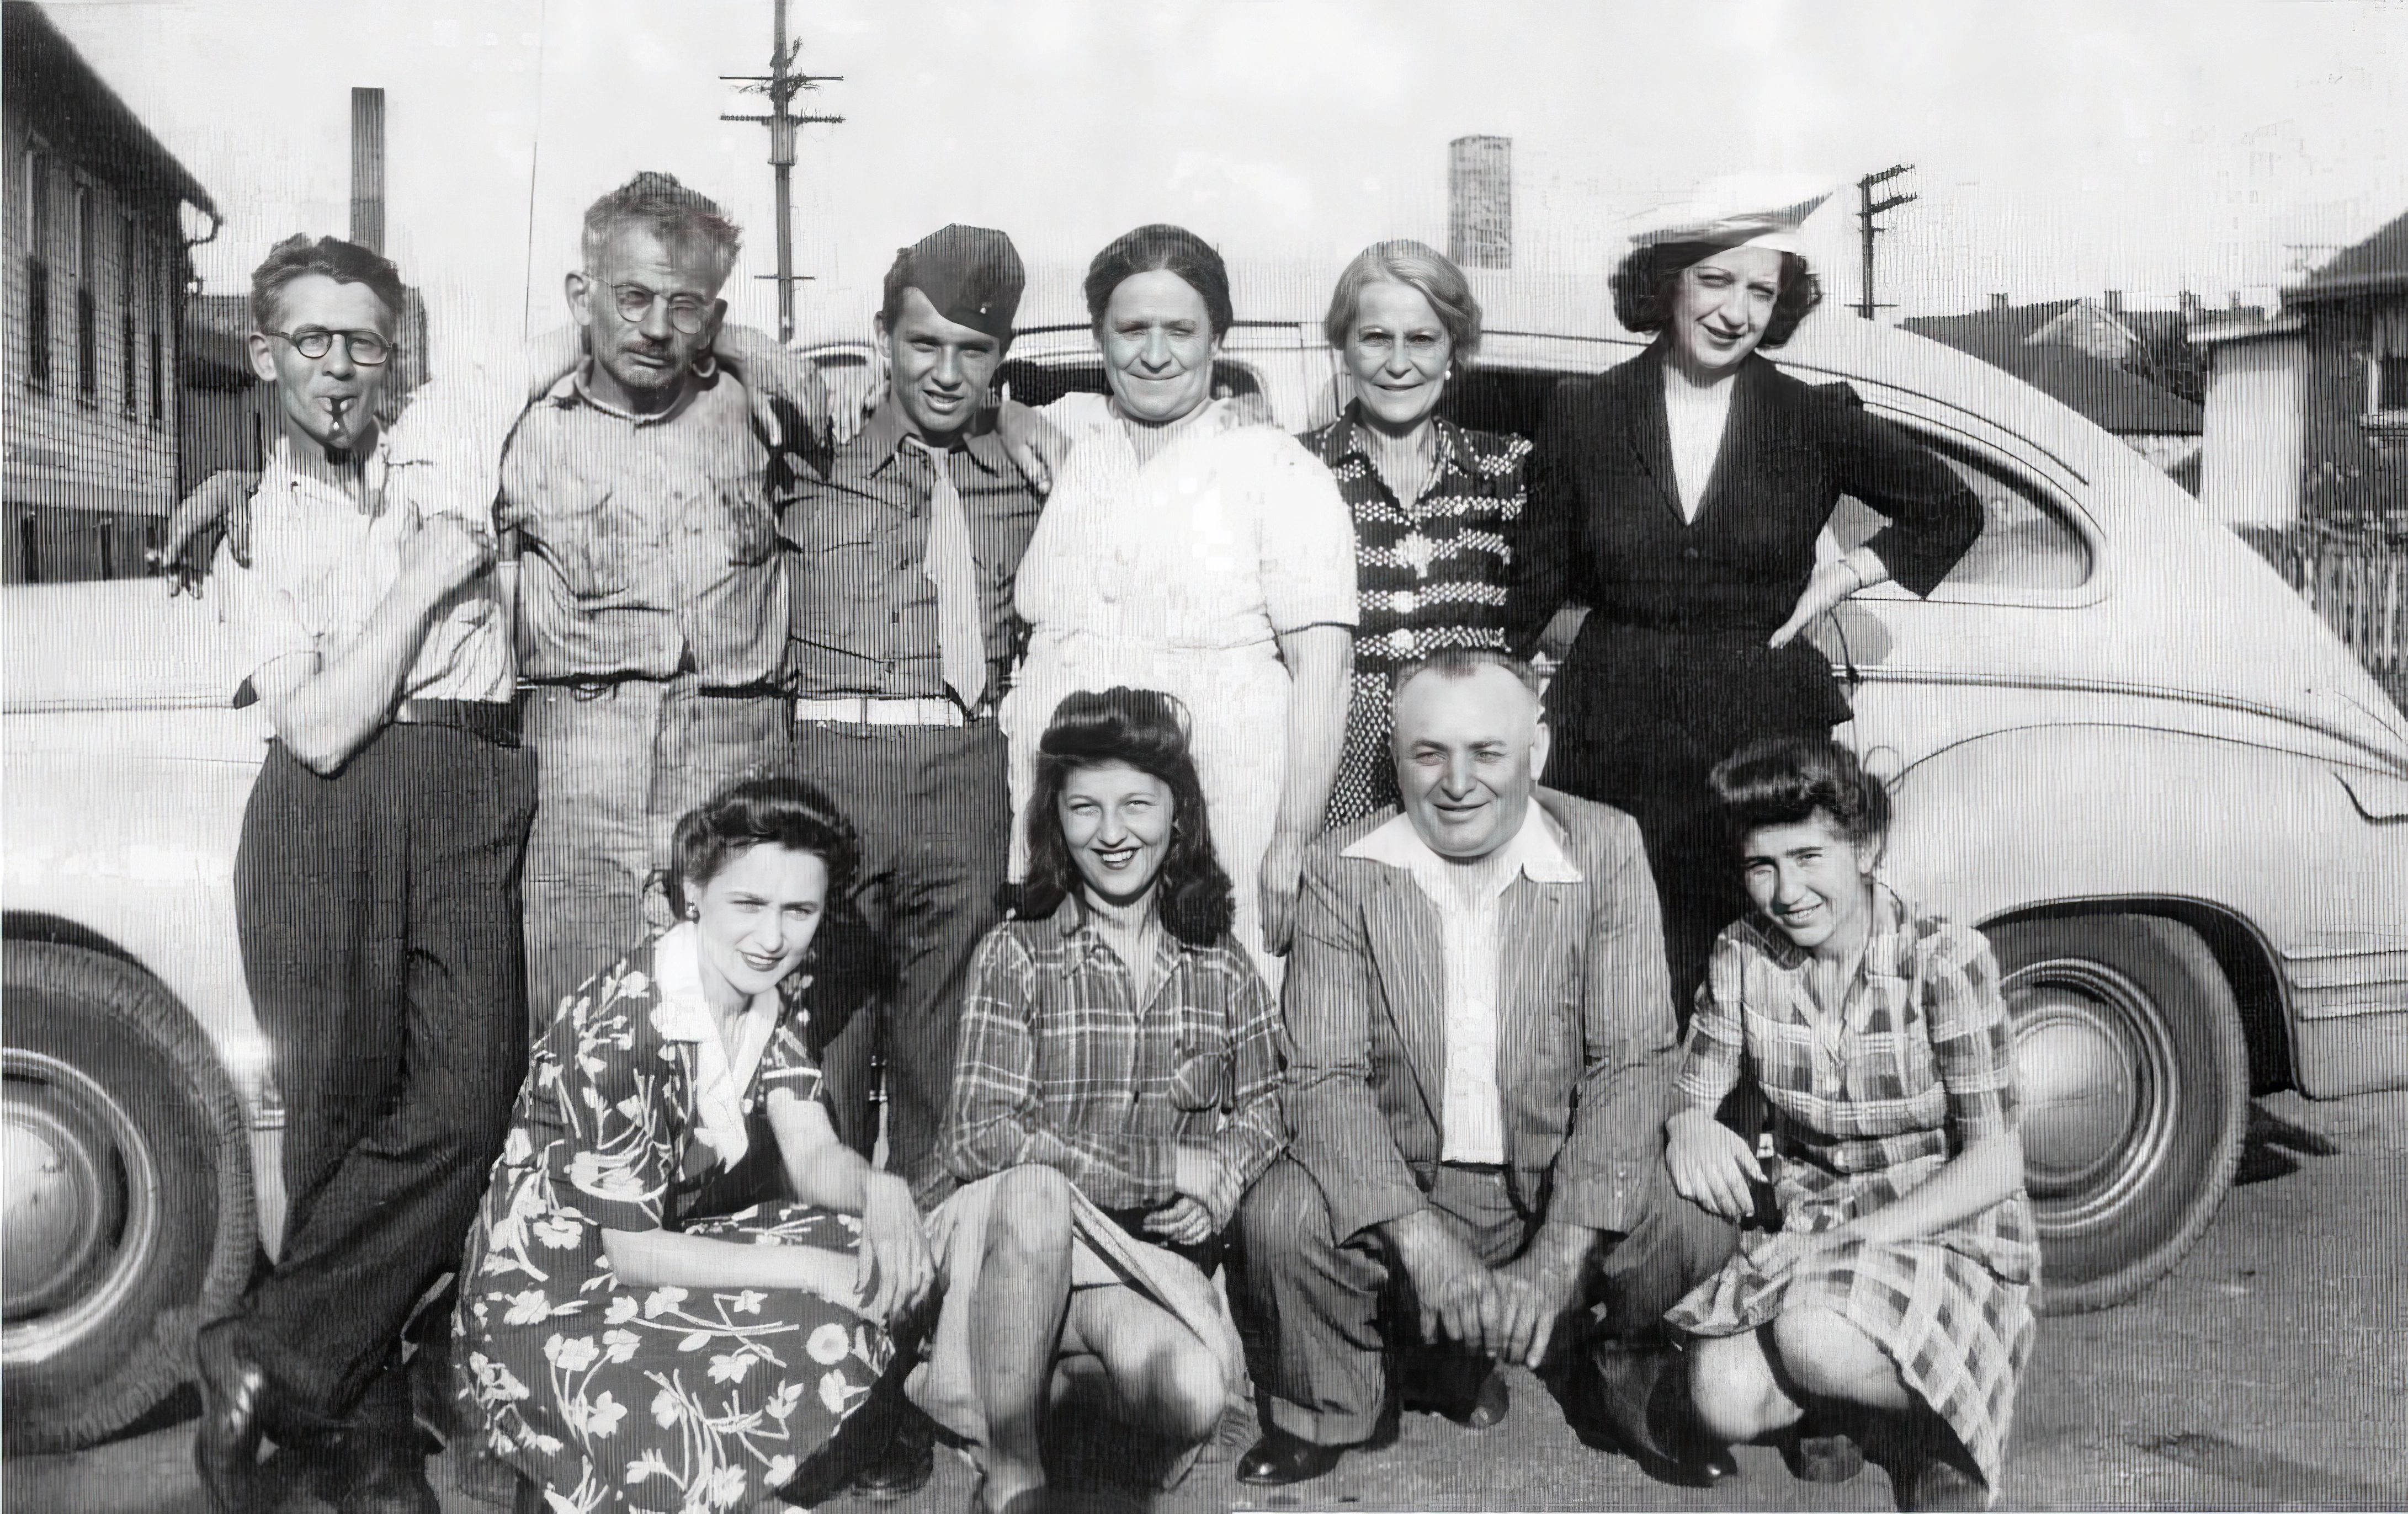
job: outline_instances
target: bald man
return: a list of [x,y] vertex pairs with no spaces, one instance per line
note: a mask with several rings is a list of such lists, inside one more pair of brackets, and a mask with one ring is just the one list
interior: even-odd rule
[[[1323,838],[1309,856],[1284,1005],[1295,1049],[1287,1080],[1294,1145],[1250,1191],[1241,1208],[1245,1315],[1267,1432],[1239,1465],[1241,1481],[1278,1485],[1324,1476],[1348,1450],[1392,1438],[1398,1395],[1389,1364],[1399,1353],[1422,1402],[1483,1429],[1509,1409],[1498,1364],[1570,1364],[1565,1382],[1612,1438],[1659,1475],[1699,1483],[1728,1474],[1730,1461],[1681,1433],[1685,1394],[1658,1326],[1663,1311],[1730,1254],[1736,1231],[1671,1193],[1661,1158],[1676,1036],[1656,897],[1635,823],[1624,813],[1537,786],[1549,744],[1531,668],[1498,651],[1446,650],[1398,673],[1393,743],[1402,803]],[[1558,1326],[1594,1304],[1602,1338],[1561,1350]]]

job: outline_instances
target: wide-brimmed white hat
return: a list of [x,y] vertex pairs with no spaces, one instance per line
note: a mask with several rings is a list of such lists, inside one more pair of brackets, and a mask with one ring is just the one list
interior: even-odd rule
[[1835,179],[1824,175],[1749,173],[1719,177],[1704,183],[1687,199],[1640,216],[1630,236],[1634,247],[1674,242],[1703,242],[1727,246],[1756,246],[1796,254],[1805,250],[1799,228],[1836,190]]

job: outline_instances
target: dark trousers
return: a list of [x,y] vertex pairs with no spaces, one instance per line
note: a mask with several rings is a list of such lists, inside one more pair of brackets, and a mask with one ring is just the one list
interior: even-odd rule
[[[1232,1292],[1256,1389],[1272,1425],[1316,1445],[1351,1445],[1370,1436],[1389,1393],[1391,1373],[1439,1384],[1438,1399],[1474,1390],[1493,1364],[1427,1348],[1419,1337],[1418,1312],[1401,1266],[1377,1229],[1337,1236],[1319,1182],[1292,1158],[1283,1156],[1251,1187],[1241,1206],[1242,1245],[1236,1252]],[[1584,1306],[1595,1305],[1600,1333],[1624,1337],[1646,1335],[1682,1295],[1718,1268],[1736,1247],[1736,1229],[1676,1196],[1659,1162],[1643,1218],[1595,1263]],[[1518,1257],[1538,1230],[1541,1218],[1517,1208],[1503,1172],[1440,1165],[1426,1193],[1436,1217],[1491,1268]],[[1550,1354],[1577,1346],[1582,1307],[1558,1323]]]
[[244,1301],[242,1343],[303,1410],[337,1420],[352,1411],[372,1380],[397,1364],[399,1335],[418,1300],[458,1262],[525,1070],[527,1049],[519,872],[534,804],[534,754],[451,728],[402,725],[382,730],[334,777],[322,777],[273,746],[249,799],[236,865],[237,920],[247,980],[258,1021],[276,1050],[275,1075],[287,1109],[281,1160],[289,1209],[279,1261]]
[[[796,775],[823,789],[858,830],[864,853],[852,905],[880,948],[872,962],[847,968],[843,918],[833,918],[813,1003],[828,1002],[843,1021],[816,1037],[838,1135],[856,1150],[869,1155],[877,1136],[869,1097],[871,1051],[882,1049],[887,1095],[888,1167],[920,1190],[943,1171],[939,1140],[951,1096],[964,976],[978,942],[1002,918],[997,899],[1006,877],[1010,823],[1004,737],[991,719],[964,727],[878,726],[825,721],[797,723],[792,751]],[[861,979],[873,973],[884,982],[867,993]]]

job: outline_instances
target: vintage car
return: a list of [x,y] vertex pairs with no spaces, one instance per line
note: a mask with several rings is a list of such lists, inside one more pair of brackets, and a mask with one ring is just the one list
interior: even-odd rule
[[[2135,453],[2036,391],[1965,355],[1831,310],[1816,316],[1775,360],[1812,382],[1838,382],[1943,455],[1982,494],[1989,522],[1977,546],[1928,601],[1880,586],[1817,629],[1856,711],[1845,734],[1895,786],[1900,814],[1886,868],[1910,897],[1989,934],[2017,1025],[2028,1167],[2046,1245],[2046,1307],[2093,1309],[2130,1298],[2177,1262],[2214,1215],[2239,1160],[2251,1093],[2288,1086],[2323,1098],[2408,1082],[2408,721],[2257,556]],[[229,709],[214,605],[167,597],[157,581],[7,590],[6,1435],[11,1450],[75,1445],[129,1421],[182,1376],[194,1327],[232,1298],[279,1224],[272,1066],[243,993],[229,887],[238,817],[264,740],[256,716]],[[1482,361],[1460,375],[1449,404],[1469,425],[1532,433],[1560,376],[1601,370],[1638,350],[1589,293],[1496,291]],[[1241,322],[1226,340],[1222,378],[1297,429],[1334,415],[1344,387],[1309,309],[1290,321]],[[1003,377],[1027,401],[1104,385],[1090,335],[1073,309],[1027,309]],[[1831,551],[1863,538],[1870,518],[1853,506],[1833,521]],[[872,364],[859,341],[813,349],[831,371]]]

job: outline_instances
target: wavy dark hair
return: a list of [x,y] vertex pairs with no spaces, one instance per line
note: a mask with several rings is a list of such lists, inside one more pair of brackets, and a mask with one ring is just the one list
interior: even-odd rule
[[1854,752],[1826,738],[1781,736],[1752,742],[1720,763],[1711,772],[1709,783],[1731,844],[1737,850],[1749,833],[1767,826],[1802,823],[1820,810],[1851,843],[1879,845],[1886,836],[1893,813],[1886,788],[1864,771]]
[[856,831],[822,791],[797,778],[778,776],[738,778],[680,819],[672,841],[672,867],[667,883],[669,901],[681,915],[686,910],[690,892],[698,892],[736,858],[757,845],[771,844],[819,857],[826,870],[828,908],[832,912],[847,895],[861,854]]
[[1205,304],[1213,336],[1225,336],[1234,320],[1230,280],[1224,260],[1209,243],[1193,232],[1174,224],[1152,223],[1136,228],[1114,239],[1094,257],[1082,283],[1082,293],[1094,325],[1101,327],[1111,295],[1124,281],[1141,273],[1169,271],[1197,291]]
[[1077,691],[1061,700],[1039,743],[1033,790],[1024,817],[1029,859],[1027,875],[1016,893],[1015,912],[1025,921],[1049,918],[1083,882],[1066,843],[1059,812],[1059,800],[1071,774],[1118,761],[1163,781],[1172,791],[1172,832],[1156,884],[1155,906],[1166,930],[1181,941],[1195,948],[1217,945],[1229,934],[1235,917],[1232,883],[1215,857],[1203,793],[1189,749],[1185,709],[1174,697],[1157,691],[1116,686],[1102,692]]
[[250,307],[254,330],[265,331],[282,323],[280,309],[281,295],[289,285],[307,275],[320,275],[339,282],[363,284],[383,303],[397,326],[407,304],[407,292],[396,265],[371,248],[326,236],[313,241],[298,233],[277,243],[252,273]]
[[[1727,244],[1710,242],[1669,242],[1634,248],[1619,264],[1610,279],[1615,316],[1627,331],[1643,334],[1660,332],[1670,319],[1681,274],[1690,266],[1729,248]],[[1823,289],[1806,259],[1797,253],[1783,252],[1779,293],[1759,347],[1775,350],[1788,341],[1805,317],[1820,305]]]

